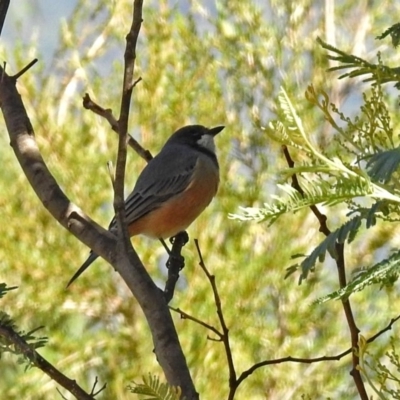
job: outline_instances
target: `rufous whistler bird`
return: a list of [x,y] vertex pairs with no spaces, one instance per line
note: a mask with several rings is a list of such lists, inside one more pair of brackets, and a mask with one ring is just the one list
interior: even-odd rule
[[[165,239],[171,237],[184,230],[194,221],[209,204],[217,191],[219,183],[219,166],[215,151],[214,137],[223,130],[225,126],[218,126],[210,129],[200,125],[190,125],[177,130],[167,141],[158,155],[149,162],[140,174],[132,192],[125,201],[126,219],[130,236],[142,234],[157,239]],[[92,250],[88,258],[69,281],[67,287],[83,273],[98,256]],[[109,226],[109,231],[117,231],[115,216]]]

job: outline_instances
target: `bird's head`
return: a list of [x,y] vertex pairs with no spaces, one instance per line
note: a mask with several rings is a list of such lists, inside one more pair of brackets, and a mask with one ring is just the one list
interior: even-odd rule
[[224,126],[219,126],[212,128],[207,128],[201,125],[190,125],[179,129],[171,136],[167,142],[168,144],[175,143],[185,144],[191,146],[199,147],[205,149],[210,152],[215,153],[214,137],[220,132],[224,129]]

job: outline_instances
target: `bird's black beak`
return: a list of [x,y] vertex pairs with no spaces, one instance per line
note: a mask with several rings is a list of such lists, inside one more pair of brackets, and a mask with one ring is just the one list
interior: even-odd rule
[[215,136],[225,128],[225,126],[216,126],[218,127],[210,128],[208,131],[209,134],[213,136]]

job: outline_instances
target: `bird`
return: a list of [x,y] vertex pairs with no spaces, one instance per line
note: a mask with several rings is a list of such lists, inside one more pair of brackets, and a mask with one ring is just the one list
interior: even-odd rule
[[[166,239],[186,230],[189,226],[203,211],[210,203],[217,192],[219,184],[219,167],[214,139],[217,134],[223,130],[225,126],[218,126],[211,128],[207,128],[201,125],[188,125],[179,129],[170,136],[160,151],[145,167],[140,174],[132,191],[125,201],[125,209],[128,231],[131,237],[140,234],[156,239]],[[92,250],[87,259],[68,282],[67,289],[99,256]],[[109,224],[109,231],[117,233],[117,224],[115,216]]]

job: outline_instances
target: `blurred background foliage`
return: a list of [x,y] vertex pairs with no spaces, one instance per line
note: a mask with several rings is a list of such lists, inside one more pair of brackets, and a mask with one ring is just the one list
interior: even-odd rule
[[[273,0],[163,1],[144,1],[144,19],[137,54],[137,76],[143,79],[134,90],[130,131],[154,155],[173,131],[186,124],[227,125],[217,140],[221,170],[221,185],[217,198],[189,230],[190,238],[198,238],[208,269],[215,274],[231,336],[234,359],[239,373],[260,361],[288,356],[309,357],[337,354],[350,347],[349,334],[340,302],[315,305],[312,301],[338,288],[336,268],[330,257],[299,287],[296,275],[284,280],[286,268],[293,264],[292,254],[310,252],[322,239],[316,219],[307,211],[281,217],[272,225],[233,221],[226,217],[240,206],[260,206],[276,193],[277,171],[286,166],[280,147],[256,127],[274,118],[279,87],[284,85],[306,127],[322,148],[332,141],[333,131],[320,112],[303,99],[308,84],[326,91],[339,108],[349,114],[356,113],[365,85],[359,80],[337,81],[337,75],[325,71],[331,65],[316,40],[318,36],[334,46],[372,60],[379,49],[395,64],[399,60],[388,42],[378,42],[373,39],[394,23],[398,11],[395,2],[370,0],[352,1]],[[65,285],[87,255],[88,249],[58,225],[39,202],[16,161],[3,124],[0,146],[3,172],[0,176],[0,197],[2,224],[0,231],[0,280],[20,287],[1,300],[1,309],[12,315],[19,327],[28,330],[43,325],[42,335],[49,336],[49,342],[39,353],[90,391],[96,375],[107,387],[100,399],[132,399],[125,386],[149,372],[163,376],[153,354],[149,333],[141,311],[117,274],[101,259],[67,291]],[[10,13],[5,30],[14,24],[22,32],[0,49],[1,59],[8,61],[8,71],[14,73],[36,56],[43,60],[17,83],[34,127],[44,159],[67,195],[104,227],[113,215],[111,184],[105,163],[116,158],[117,139],[105,121],[82,108],[82,97],[87,91],[95,101],[117,113],[121,88],[124,39],[130,25],[132,2],[98,0],[95,4],[80,0],[63,20],[46,19],[46,9],[36,0],[22,14]],[[286,363],[260,368],[246,380],[237,393],[237,399],[300,399],[303,395],[313,399],[357,399],[350,373],[351,363],[349,356],[340,361],[309,364]],[[228,392],[228,373],[222,344],[207,339],[208,332],[202,327],[176,316],[176,326],[198,391],[204,399],[225,399]],[[172,305],[213,325],[218,324],[211,289],[199,266],[193,240],[184,249],[186,263]],[[36,368],[25,372],[12,356],[5,355],[0,361],[2,399],[51,399],[57,396],[54,383]],[[367,338],[388,324],[400,307],[396,285],[391,289],[370,288],[352,296],[353,308],[359,328]],[[346,252],[348,271],[380,259],[389,249],[397,246],[400,238],[392,224],[381,224],[373,230],[360,235]],[[160,243],[140,237],[132,239],[135,248],[155,280],[163,286],[165,275],[165,253]],[[130,151],[126,187],[129,192],[145,162]],[[377,359],[383,356],[389,345],[388,333],[367,348]],[[330,228],[335,229],[344,218],[342,207],[326,209]],[[56,48],[50,55],[41,43],[51,40]],[[388,101],[394,103],[396,92],[387,86]],[[49,39],[46,30],[50,25],[60,30]],[[31,25],[35,26],[29,40],[22,34]],[[392,114],[395,133],[400,117]]]

